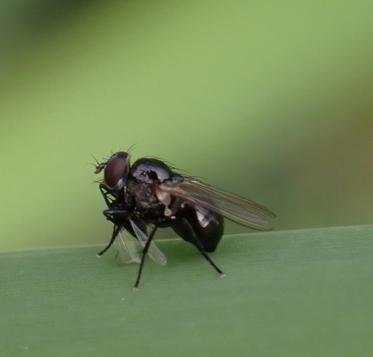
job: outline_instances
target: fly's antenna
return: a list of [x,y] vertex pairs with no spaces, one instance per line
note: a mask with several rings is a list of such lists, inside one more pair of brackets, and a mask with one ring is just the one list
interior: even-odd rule
[[95,174],[98,174],[99,173],[105,168],[106,162],[100,163],[102,162],[99,162],[97,158],[92,154],[91,155],[94,160],[96,162],[92,164],[95,168]]

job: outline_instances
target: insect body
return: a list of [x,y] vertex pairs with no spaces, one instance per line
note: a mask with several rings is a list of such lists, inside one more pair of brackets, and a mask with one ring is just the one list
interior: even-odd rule
[[[259,230],[271,230],[271,219],[276,216],[265,207],[247,199],[223,191],[190,177],[180,175],[163,162],[157,159],[149,158],[140,158],[131,165],[128,153],[124,152],[116,152],[105,162],[96,164],[96,174],[104,170],[104,177],[99,186],[108,208],[103,212],[107,219],[114,224],[112,237],[105,249],[98,253],[99,257],[105,253],[119,236],[120,241],[124,242],[120,232],[124,230],[137,239],[143,247],[135,288],[139,285],[145,257],[147,254],[158,263],[164,265],[166,258],[153,241],[156,230],[163,227],[170,227],[182,238],[195,246],[219,274],[224,274],[211,259],[207,253],[215,250],[224,232],[224,217],[251,228]],[[148,234],[148,226],[154,226]],[[128,251],[128,246],[122,245]]]

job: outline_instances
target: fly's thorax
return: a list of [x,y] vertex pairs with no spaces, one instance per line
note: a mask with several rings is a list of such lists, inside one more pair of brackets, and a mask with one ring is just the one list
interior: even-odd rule
[[138,182],[150,184],[159,184],[165,181],[170,179],[173,175],[172,170],[163,162],[157,159],[147,158],[141,158],[136,161],[132,166],[130,172],[130,177]]
[[155,208],[160,204],[155,194],[154,189],[152,184],[148,184],[144,182],[139,182],[133,179],[129,179],[127,185],[127,193],[133,200],[136,207],[141,210],[143,209],[149,210],[147,209]]
[[131,168],[127,185],[128,193],[133,196],[136,203],[136,207],[140,210],[144,211],[144,215],[151,216],[160,216],[160,218],[167,218],[167,213],[170,213],[168,207],[171,203],[171,197],[169,194],[161,192],[158,188],[159,185],[170,180],[174,175],[171,169],[163,162],[157,159],[147,158],[143,158],[136,161]]

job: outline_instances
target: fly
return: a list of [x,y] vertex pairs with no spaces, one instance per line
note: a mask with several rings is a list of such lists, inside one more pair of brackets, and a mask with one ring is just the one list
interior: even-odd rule
[[[154,237],[158,228],[170,227],[184,240],[194,245],[210,264],[222,276],[223,272],[210,257],[208,253],[215,251],[224,233],[224,218],[253,229],[264,231],[272,229],[271,220],[275,218],[275,214],[262,205],[234,194],[226,192],[194,178],[181,175],[162,161],[154,158],[140,158],[131,165],[129,154],[125,152],[117,152],[104,162],[97,162],[95,174],[103,172],[103,180],[98,186],[107,205],[107,209],[102,212],[107,219],[113,223],[113,232],[109,244],[97,255],[102,256],[117,239],[118,253],[125,260],[140,263],[134,287],[139,286],[146,255],[162,266],[167,263],[167,259],[154,242]],[[140,245],[141,255],[136,245],[136,240]]]

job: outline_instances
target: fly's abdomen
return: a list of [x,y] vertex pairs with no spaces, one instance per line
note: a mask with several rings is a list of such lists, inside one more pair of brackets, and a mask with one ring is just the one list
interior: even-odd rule
[[224,231],[224,220],[222,216],[214,212],[208,211],[204,209],[197,208],[195,211],[196,220],[194,224],[199,238],[207,252],[211,252],[215,250],[221,239],[223,235]]
[[199,207],[196,209],[186,205],[182,212],[172,224],[173,230],[185,240],[195,245],[196,245],[198,240],[202,245],[205,251],[210,252],[214,251],[219,243],[224,231],[224,221],[222,216],[218,214]]

